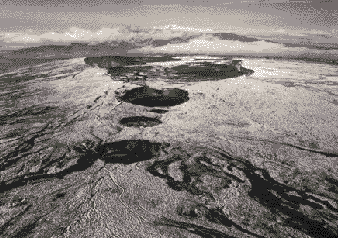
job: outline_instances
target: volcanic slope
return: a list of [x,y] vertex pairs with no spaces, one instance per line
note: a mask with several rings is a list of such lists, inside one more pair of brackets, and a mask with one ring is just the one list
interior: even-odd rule
[[[106,70],[87,66],[82,58],[40,65],[15,71],[8,75],[1,75],[1,80],[15,82],[5,84],[5,90],[1,95],[1,149],[0,172],[1,176],[0,213],[0,236],[5,237],[290,237],[337,237],[338,215],[337,199],[338,189],[337,162],[338,152],[334,149],[337,142],[337,106],[324,100],[319,92],[260,81],[250,76],[215,81],[193,82],[176,84],[158,80],[147,80],[147,87],[112,80]],[[253,90],[253,84],[260,87]]]

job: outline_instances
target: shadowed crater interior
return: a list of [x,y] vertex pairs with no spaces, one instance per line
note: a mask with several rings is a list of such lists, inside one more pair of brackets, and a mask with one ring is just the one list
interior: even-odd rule
[[129,90],[121,89],[115,91],[115,95],[118,100],[131,103],[136,105],[140,105],[152,107],[159,106],[173,106],[181,104],[189,100],[188,92],[184,90],[176,88],[172,88],[160,90],[146,86],[142,87],[136,88]]
[[153,112],[161,114],[167,113],[168,111],[169,110],[159,109],[152,109],[150,110],[149,111],[149,112]]
[[125,126],[132,127],[139,127],[141,126],[146,127],[150,127],[158,125],[162,123],[159,119],[155,118],[148,117],[144,116],[134,116],[130,117],[127,117],[120,120],[120,123]]
[[254,73],[254,71],[250,69],[245,68],[241,66],[241,60],[233,60],[232,65],[222,64],[215,64],[210,62],[206,62],[190,63],[177,66],[173,67],[167,70],[174,76],[170,77],[175,80],[181,81],[183,78],[183,81],[189,81],[191,82],[215,80],[238,77],[244,75],[250,75]]

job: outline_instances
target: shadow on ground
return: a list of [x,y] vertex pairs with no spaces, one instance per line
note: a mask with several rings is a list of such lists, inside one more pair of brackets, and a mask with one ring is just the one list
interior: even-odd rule
[[[154,225],[180,228],[203,237],[232,237],[216,229],[194,224],[188,221],[198,219],[227,228],[233,227],[246,235],[250,235],[254,237],[266,237],[272,234],[276,237],[286,237],[292,228],[311,237],[337,237],[338,233],[337,226],[333,224],[338,220],[338,209],[313,190],[289,186],[279,182],[272,178],[267,170],[256,166],[246,159],[239,157],[232,157],[225,151],[219,148],[198,146],[190,144],[174,147],[169,143],[159,143],[146,140],[125,140],[108,143],[97,143],[87,140],[72,147],[63,148],[62,152],[57,156],[52,153],[41,159],[42,165],[38,171],[25,173],[1,182],[0,186],[2,190],[1,203],[6,199],[6,192],[28,184],[32,185],[57,179],[63,179],[66,175],[79,171],[84,171],[93,165],[97,159],[101,159],[107,164],[130,164],[145,161],[146,171],[154,176],[165,180],[170,188],[177,191],[186,191],[196,200],[192,204],[184,201],[177,207],[176,214],[186,221],[178,221],[163,217],[155,222]],[[249,202],[259,210],[258,214],[254,214],[250,211],[235,209],[229,212],[249,217],[253,220],[235,220],[224,213],[222,209],[222,204],[212,207],[208,207],[206,202],[201,200],[202,195],[211,204],[216,204],[217,199],[216,195],[228,190],[235,183],[241,188],[245,183],[249,184],[241,190],[239,203]],[[266,228],[265,223],[270,220],[264,216],[259,219],[263,206],[273,217],[281,217],[281,223],[275,223],[274,228]],[[10,229],[11,224],[23,216],[26,210],[21,215],[3,224],[0,229],[0,234],[4,234],[6,230]],[[71,152],[75,153],[76,164],[65,166],[65,161]],[[332,186],[338,182],[332,178],[327,180],[328,184],[322,186]],[[34,221],[40,217],[38,213],[28,226],[36,227]],[[52,172],[48,169],[56,165],[60,168]],[[161,150],[166,156],[160,158]],[[31,148],[26,147],[26,152]],[[338,194],[337,189],[334,194]]]
[[174,227],[188,231],[190,233],[198,235],[202,237],[207,237],[216,238],[220,237],[225,238],[235,238],[235,236],[231,236],[219,231],[215,229],[205,227],[186,222],[177,221],[175,220],[163,217],[157,221],[154,222],[154,225],[157,226]]
[[116,98],[121,101],[131,103],[135,105],[141,105],[150,107],[163,106],[173,106],[181,104],[189,100],[189,96],[188,91],[176,88],[171,88],[160,90],[146,86],[142,87],[135,88],[128,90],[124,89],[116,90],[115,93]]
[[[175,155],[163,161],[156,161],[146,169],[155,176],[166,180],[169,187],[178,191],[186,191],[192,195],[205,196],[212,202],[216,200],[213,194],[217,191],[228,188],[234,181],[238,184],[243,184],[244,180],[233,172],[234,167],[238,171],[242,172],[244,178],[250,182],[251,188],[247,191],[247,195],[261,206],[267,208],[273,215],[283,217],[280,227],[291,227],[312,237],[338,237],[338,230],[334,223],[338,218],[338,209],[333,206],[325,198],[318,198],[315,191],[300,189],[295,188],[281,183],[272,178],[266,169],[258,168],[249,161],[241,158],[235,158],[230,156],[224,151],[214,151],[206,150],[197,156],[189,154],[182,157]],[[199,204],[200,209],[196,209],[196,205],[189,207],[186,203],[182,205],[185,211],[180,213],[192,218],[194,217],[203,216],[211,222],[217,223],[226,226],[233,226],[245,233],[257,237],[261,237],[241,227],[237,224],[229,220],[219,208],[206,209],[204,204]],[[169,168],[175,164],[182,175],[178,180],[173,174],[172,169]],[[222,162],[222,166],[214,160],[215,156]],[[179,222],[174,223],[169,223],[176,226],[180,226]],[[302,210],[302,207],[307,207],[307,211]],[[337,182],[334,179],[330,182]],[[246,197],[243,193],[241,196]],[[209,181],[213,181],[212,185]]]
[[[86,140],[72,147],[65,146],[59,156],[56,156],[60,150],[56,148],[47,156],[42,159],[40,169],[35,172],[29,172],[6,181],[2,181],[0,185],[3,193],[4,192],[29,184],[34,184],[52,179],[61,179],[68,174],[78,171],[84,171],[93,165],[98,158],[108,163],[114,163],[129,164],[144,160],[148,160],[156,156],[161,148],[162,143],[155,143],[145,140],[126,140],[103,144],[94,142],[89,140]],[[26,147],[13,153],[7,154],[7,160],[12,162],[8,163],[2,168],[8,168],[31,154],[32,153],[23,153],[29,151],[34,145],[34,140],[39,136],[37,135],[30,137],[30,141],[25,142]],[[69,161],[76,158],[77,162],[69,167],[64,167],[65,163],[65,160]],[[57,172],[49,173],[49,169],[56,165],[59,169],[54,170]],[[76,153],[75,158],[67,158],[67,154],[71,154],[72,151]],[[33,152],[37,154],[45,148],[41,148],[40,150]],[[17,156],[21,154],[23,156]]]

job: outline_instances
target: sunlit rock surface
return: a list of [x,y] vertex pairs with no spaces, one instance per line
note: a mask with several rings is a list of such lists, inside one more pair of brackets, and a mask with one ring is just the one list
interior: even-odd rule
[[[0,236],[5,237],[287,237],[337,237],[338,216],[337,197],[338,191],[337,158],[338,115],[337,102],[337,68],[331,65],[262,59],[242,59],[242,68],[255,71],[250,75],[191,81],[148,76],[145,88],[132,81],[128,82],[112,75],[103,67],[86,64],[83,58],[37,65],[0,75],[0,82],[3,90],[0,95],[1,110],[0,119],[0,179]],[[145,66],[162,65],[168,68],[206,59],[191,58],[180,61],[152,62]],[[165,70],[160,66],[159,73]]]

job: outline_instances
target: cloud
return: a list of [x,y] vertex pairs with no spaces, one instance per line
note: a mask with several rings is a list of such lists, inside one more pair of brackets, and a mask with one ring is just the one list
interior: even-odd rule
[[63,45],[73,43],[89,43],[89,45],[95,45],[99,43],[112,43],[112,46],[116,46],[120,43],[124,42],[138,48],[149,45],[160,46],[165,45],[171,42],[186,42],[190,38],[200,34],[200,31],[205,31],[206,29],[185,28],[174,25],[173,26],[137,29],[132,29],[131,27],[123,26],[116,28],[101,28],[100,30],[94,31],[73,27],[64,32],[46,32],[42,34],[35,34],[31,31],[21,32],[0,33],[0,46],[4,49],[9,49],[33,47],[45,44]]
[[87,42],[96,41],[100,42],[115,38],[120,34],[118,29],[103,28],[95,32],[88,30],[72,27],[68,31],[63,33],[49,32],[40,35],[36,34],[20,33],[5,33],[3,37],[4,43],[24,43],[28,44],[33,43],[56,42],[65,42],[63,43],[72,42]]
[[168,26],[155,27],[153,27],[158,29],[173,30],[183,31],[192,32],[200,32],[198,33],[206,32],[210,32],[214,31],[212,29],[204,28],[198,28],[186,27],[174,25],[166,25]]
[[112,40],[123,40],[127,41],[139,39],[141,40],[148,39],[168,39],[176,37],[180,37],[186,35],[190,33],[195,33],[201,31],[201,29],[187,28],[180,27],[175,25],[161,28],[156,28],[143,30],[139,31],[133,30],[126,28],[103,28],[96,31],[92,31],[84,29],[73,27],[67,31],[63,33],[49,32],[38,35],[39,34],[23,33],[3,33],[2,36],[4,43],[43,43],[47,41],[51,42],[102,42]]
[[137,50],[145,53],[149,52],[156,53],[200,53],[227,54],[231,53],[240,54],[290,54],[303,52],[308,50],[302,47],[296,47],[292,48],[286,47],[282,44],[267,42],[262,40],[253,42],[246,42],[226,40],[222,40],[210,34],[204,34],[203,36],[193,39],[186,43],[173,44],[169,44],[161,47],[145,47]]
[[[109,28],[101,28],[100,30],[94,31],[73,27],[64,32],[48,32],[41,34],[35,34],[31,31],[27,31],[22,33],[13,32],[0,34],[0,45],[3,49],[20,45],[23,47],[37,46],[45,43],[54,44],[60,43],[65,44],[76,42],[94,44],[111,42],[113,46],[118,46],[117,42],[126,42],[133,48],[139,48],[136,50],[130,50],[130,52],[157,53],[202,53],[225,54],[236,54],[269,55],[273,54],[286,55],[295,55],[309,51],[305,45],[294,45],[294,47],[285,47],[283,40],[271,42],[275,35],[277,39],[282,35],[286,35],[289,39],[291,34],[303,36],[301,32],[292,32],[282,29],[270,29],[268,35],[268,30],[264,30],[255,33],[267,35],[258,39],[245,37],[243,31],[246,29],[232,28],[227,31],[232,33],[220,33],[211,29],[201,28],[186,27],[175,25],[168,25],[149,28],[133,29],[129,27]],[[316,37],[313,41],[315,42],[319,40],[325,43],[333,39],[324,39],[324,37]],[[302,39],[298,36],[293,36],[292,39],[298,39]]]

